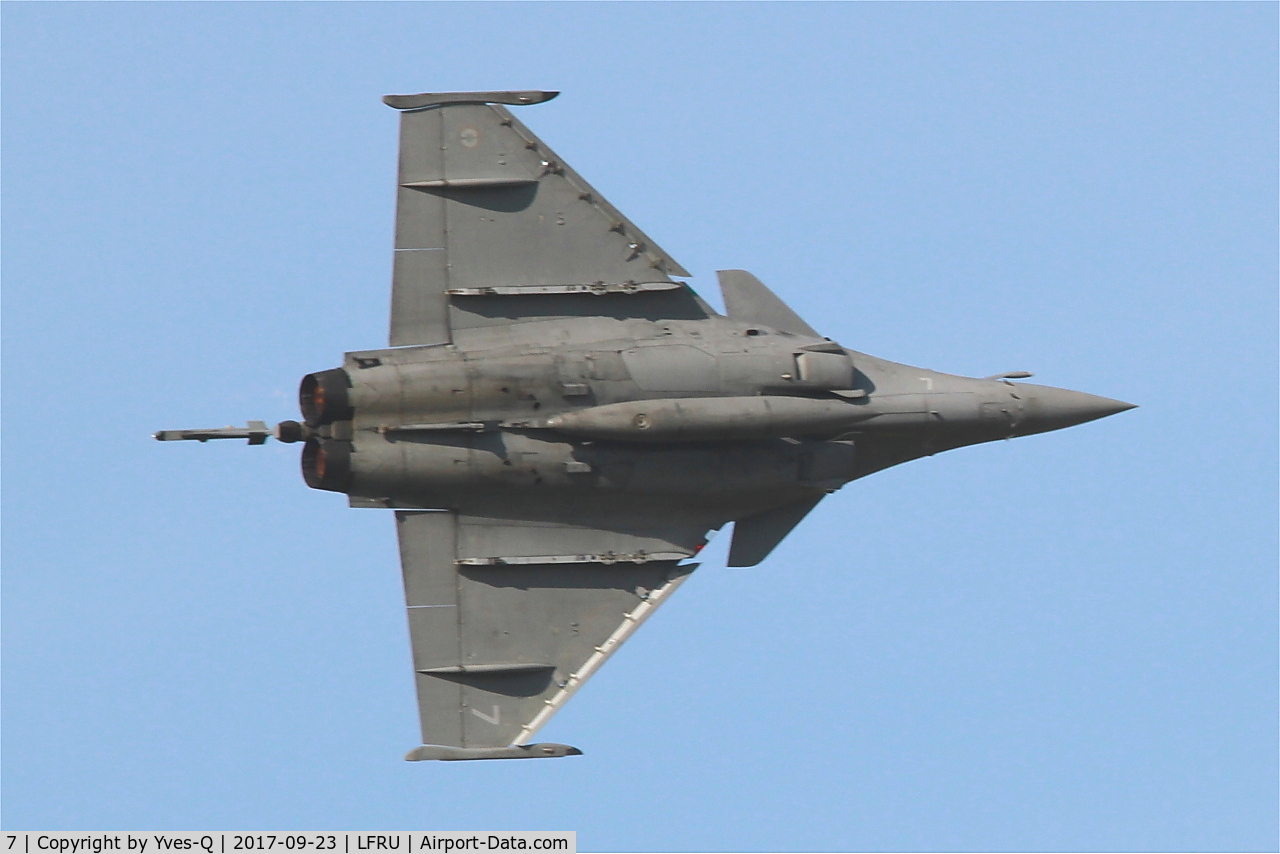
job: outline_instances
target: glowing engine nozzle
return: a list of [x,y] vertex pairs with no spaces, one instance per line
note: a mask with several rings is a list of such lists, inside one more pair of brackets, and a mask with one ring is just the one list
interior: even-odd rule
[[343,369],[332,369],[307,375],[302,379],[299,390],[299,404],[306,424],[315,427],[336,421],[349,420],[353,414],[349,398],[350,378]]
[[302,474],[307,485],[312,488],[331,491],[344,492],[350,483],[351,475],[351,451],[349,443],[335,440],[309,438],[304,445],[301,456]]

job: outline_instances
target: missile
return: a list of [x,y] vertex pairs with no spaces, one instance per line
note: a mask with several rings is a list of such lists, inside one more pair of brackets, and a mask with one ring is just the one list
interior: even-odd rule
[[202,442],[223,439],[247,439],[249,445],[260,445],[265,443],[270,436],[281,442],[291,443],[303,440],[310,435],[309,427],[294,421],[284,421],[271,428],[267,428],[264,421],[249,421],[246,428],[229,427],[201,429],[162,430],[153,433],[153,438],[160,441],[173,441],[190,440]]

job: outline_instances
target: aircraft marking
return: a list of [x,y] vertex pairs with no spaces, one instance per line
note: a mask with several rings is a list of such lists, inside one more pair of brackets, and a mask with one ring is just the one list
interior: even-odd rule
[[493,712],[492,716],[485,714],[474,707],[470,708],[472,713],[483,720],[491,724],[496,726],[500,724],[500,708],[496,703],[493,707]]

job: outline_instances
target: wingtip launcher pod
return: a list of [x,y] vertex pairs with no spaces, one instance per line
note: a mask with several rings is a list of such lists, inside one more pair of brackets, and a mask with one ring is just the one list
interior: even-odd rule
[[546,102],[559,95],[559,91],[526,90],[528,91],[500,91],[449,93],[423,93],[407,95],[387,95],[382,98],[384,103],[397,110],[417,110],[449,104],[490,103],[519,106]]

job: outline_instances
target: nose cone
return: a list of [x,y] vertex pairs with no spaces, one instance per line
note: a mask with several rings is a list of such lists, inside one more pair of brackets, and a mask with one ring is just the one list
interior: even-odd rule
[[1020,395],[1024,400],[1024,417],[1015,434],[1022,435],[1046,432],[1076,425],[1135,408],[1135,404],[1070,390],[1045,386],[1019,384]]

